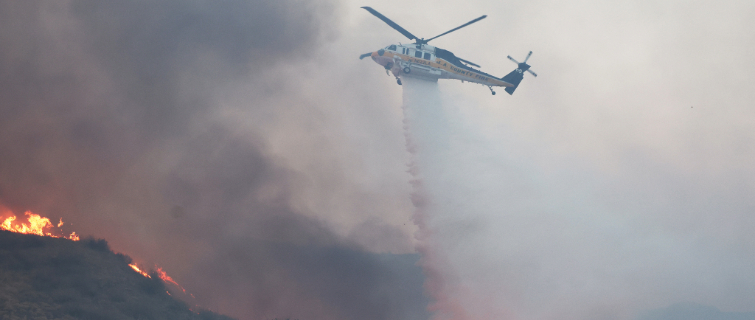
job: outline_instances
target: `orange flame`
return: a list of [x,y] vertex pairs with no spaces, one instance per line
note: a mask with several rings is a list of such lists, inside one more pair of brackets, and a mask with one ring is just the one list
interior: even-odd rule
[[166,273],[163,269],[158,267],[157,272],[159,278],[166,282],[168,282],[178,286],[178,284],[169,276]]
[[[17,233],[27,234],[31,234],[56,238],[63,238],[75,241],[79,241],[79,236],[75,234],[75,231],[68,236],[61,236],[51,233],[49,230],[54,226],[48,218],[35,214],[30,211],[25,212],[28,223],[22,222],[14,225],[14,221],[18,218],[14,215],[7,218],[0,225],[0,229]],[[63,224],[62,217],[57,225],[59,229]]]
[[157,273],[160,279],[161,279],[165,282],[167,282],[173,284],[179,288],[186,294],[186,290],[169,276],[167,274],[162,268],[158,267],[157,269]]
[[[5,218],[0,225],[0,230],[4,230],[17,233],[26,234],[31,234],[56,238],[62,238],[74,241],[80,241],[79,235],[74,232],[67,236],[63,235],[58,235],[50,232],[50,229],[56,226],[59,228],[65,225],[61,217],[57,225],[55,225],[47,218],[33,213],[30,211],[25,212],[28,222],[13,223],[18,219],[15,215]],[[155,266],[157,268],[156,272],[161,280],[167,283],[174,285],[182,290],[186,295],[186,290],[168,275],[161,267]],[[152,277],[140,268],[134,263],[128,265],[135,271],[145,277],[150,278]],[[195,297],[191,295],[193,299]]]
[[[182,290],[185,295],[187,290],[184,288],[173,279],[169,276],[167,274],[162,268],[155,265],[157,274],[160,279],[165,282],[174,285]],[[152,277],[146,272],[142,270],[134,263],[128,265],[138,273],[145,277],[150,278]]]
[[144,276],[144,277],[151,278],[151,276],[145,272],[140,269],[135,263],[131,263],[133,264],[129,264],[130,267],[137,272]]

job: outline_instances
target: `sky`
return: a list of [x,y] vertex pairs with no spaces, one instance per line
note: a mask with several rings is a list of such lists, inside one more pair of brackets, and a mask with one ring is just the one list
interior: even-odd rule
[[431,42],[481,66],[487,73],[503,76],[515,67],[505,56],[521,60],[531,50],[531,70],[513,96],[472,84],[441,80],[438,84],[447,126],[439,129],[450,138],[448,156],[429,163],[449,178],[436,180],[433,191],[449,200],[436,218],[433,246],[446,257],[445,275],[459,292],[451,298],[469,310],[469,317],[495,316],[512,319],[632,319],[643,312],[687,301],[729,312],[755,312],[755,245],[753,209],[755,112],[752,107],[755,65],[748,60],[755,52],[753,2],[638,1],[623,3],[603,1],[368,1],[234,0],[220,3],[204,1],[121,2],[117,1],[0,1],[0,205],[19,214],[27,209],[65,222],[78,233],[107,239],[113,248],[147,264],[158,263],[209,308],[246,320],[291,316],[310,319],[423,319],[427,298],[419,295],[423,278],[417,265],[417,241],[402,112],[402,88],[377,65],[357,56],[407,39],[359,7],[369,5],[416,35],[429,38],[486,13],[487,19]]

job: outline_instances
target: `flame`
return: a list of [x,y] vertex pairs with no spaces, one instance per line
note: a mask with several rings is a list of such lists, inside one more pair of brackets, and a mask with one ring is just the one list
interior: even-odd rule
[[11,223],[17,218],[14,216],[7,218],[2,224],[1,228],[4,230],[12,231]]
[[[0,225],[0,230],[4,230],[17,233],[26,234],[31,234],[56,238],[62,238],[74,241],[80,241],[80,236],[74,232],[67,236],[51,233],[50,229],[56,226],[59,228],[65,225],[61,217],[57,225],[54,225],[48,218],[35,214],[30,211],[26,211],[24,216],[27,216],[27,222],[14,223],[18,218],[11,213],[11,216],[4,219]],[[157,274],[162,281],[172,284],[179,288],[186,294],[186,290],[168,275],[162,268],[155,265]],[[147,278],[151,278],[151,276],[140,268],[134,263],[128,265],[138,273]],[[194,298],[193,293],[190,297]]]
[[169,276],[167,274],[163,269],[158,267],[157,269],[157,273],[160,279],[164,280],[163,281],[171,283],[178,286],[178,284]]
[[[79,236],[75,234],[75,231],[68,236],[63,235],[63,236],[57,235],[49,231],[54,226],[48,218],[35,214],[30,211],[26,211],[25,213],[28,223],[22,222],[14,225],[14,221],[18,218],[14,215],[13,215],[5,219],[0,225],[0,229],[17,233],[27,234],[31,234],[56,238],[63,238],[75,241],[79,241]],[[57,226],[59,229],[63,224],[62,217]]]
[[173,284],[179,288],[186,294],[186,290],[169,276],[167,274],[162,268],[158,267],[157,269],[157,273],[160,279],[161,279],[165,282],[167,282]]
[[151,276],[145,272],[140,269],[135,263],[131,263],[133,264],[129,264],[130,267],[137,272],[144,276],[144,277],[151,278]]
[[[168,275],[162,268],[155,265],[157,276],[163,281],[170,284],[174,285],[182,290],[185,295],[187,290],[184,288]],[[129,266],[135,271],[145,277],[150,278],[152,277],[140,268],[138,266],[136,263],[129,264]],[[193,299],[193,294],[192,297]]]

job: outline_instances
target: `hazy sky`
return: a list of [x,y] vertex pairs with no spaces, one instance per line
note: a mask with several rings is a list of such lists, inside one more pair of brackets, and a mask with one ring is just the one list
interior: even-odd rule
[[71,222],[72,231],[108,239],[112,247],[146,263],[158,263],[213,309],[246,319],[294,316],[310,319],[421,318],[425,300],[409,289],[396,297],[401,282],[419,279],[410,256],[374,256],[370,253],[414,253],[410,176],[402,122],[402,88],[369,59],[358,61],[358,55],[407,39],[359,7],[370,5],[418,36],[429,38],[486,13],[486,20],[431,42],[502,77],[515,67],[505,56],[521,59],[532,49],[531,65],[538,78],[527,75],[514,96],[490,94],[484,86],[443,80],[439,84],[451,142],[450,156],[439,160],[450,180],[437,182],[438,195],[447,195],[449,204],[436,221],[436,243],[449,259],[448,273],[465,291],[454,297],[474,315],[518,319],[631,319],[644,310],[689,301],[732,311],[755,311],[754,180],[755,111],[752,107],[755,65],[748,59],[755,54],[755,2],[636,1],[624,3],[593,1],[282,1],[233,1],[222,2],[0,1],[0,204],[20,213],[27,209]]
[[752,311],[755,298],[753,264],[752,208],[753,112],[750,107],[753,65],[744,58],[755,49],[752,34],[753,4],[729,2],[714,6],[691,3],[530,2],[518,4],[472,1],[461,7],[446,5],[417,5],[429,14],[411,18],[406,10],[388,15],[411,32],[428,38],[449,28],[436,26],[441,21],[450,27],[485,13],[490,17],[463,31],[434,41],[434,45],[447,48],[497,74],[504,75],[512,64],[504,59],[507,54],[520,59],[531,49],[535,52],[530,61],[539,78],[527,76],[513,97],[490,96],[482,86],[440,83],[450,135],[450,151],[437,160],[446,164],[433,185],[440,198],[435,236],[448,256],[450,275],[456,275],[453,291],[471,318],[506,316],[525,319],[629,319],[644,309],[660,308],[683,300],[712,305],[727,311]]

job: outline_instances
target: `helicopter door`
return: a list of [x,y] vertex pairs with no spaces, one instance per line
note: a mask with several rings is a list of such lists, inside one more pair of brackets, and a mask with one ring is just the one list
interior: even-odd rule
[[415,53],[415,57],[418,58],[422,58],[422,54],[424,54],[420,51],[416,51]]

